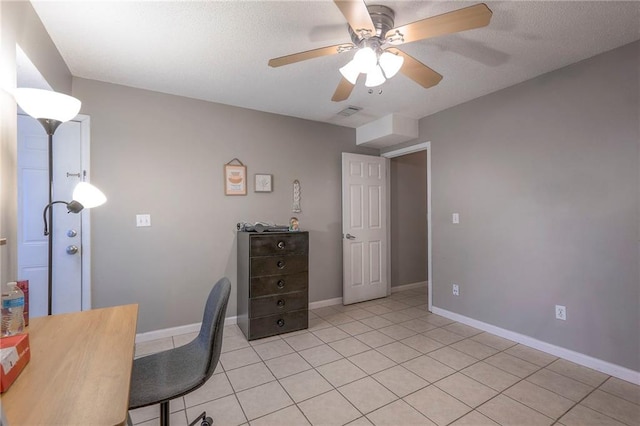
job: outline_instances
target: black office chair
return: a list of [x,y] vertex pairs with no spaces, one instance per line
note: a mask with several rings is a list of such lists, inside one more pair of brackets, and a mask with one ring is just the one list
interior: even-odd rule
[[[219,280],[212,289],[206,302],[202,325],[198,335],[192,342],[180,347],[143,357],[134,360],[132,374],[129,403],[129,409],[134,409],[160,403],[160,421],[162,426],[170,426],[170,411],[169,404],[171,400],[189,393],[202,386],[212,375],[218,362],[221,350],[225,315],[231,288],[230,281],[226,277]],[[191,426],[202,419],[202,426],[210,426],[213,422],[204,412],[189,425]]]

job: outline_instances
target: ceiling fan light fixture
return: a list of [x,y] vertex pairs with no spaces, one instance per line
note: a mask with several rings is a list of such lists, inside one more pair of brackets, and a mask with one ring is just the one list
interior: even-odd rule
[[404,57],[392,53],[384,51],[380,56],[379,61],[380,66],[384,72],[385,78],[390,78],[394,76],[401,68],[404,62]]
[[352,60],[344,66],[339,69],[339,70],[343,77],[347,80],[354,86],[360,73],[359,67],[357,63],[353,60]]
[[371,70],[376,67],[377,63],[377,56],[375,52],[371,47],[365,47],[360,49],[356,52],[354,56],[353,61],[357,64],[359,72],[367,74]]
[[383,84],[386,80],[382,71],[381,67],[376,65],[374,68],[367,73],[367,78],[365,82],[365,87],[375,87]]

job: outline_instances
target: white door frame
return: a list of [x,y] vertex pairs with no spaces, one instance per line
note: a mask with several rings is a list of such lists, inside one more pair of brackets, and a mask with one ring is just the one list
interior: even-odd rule
[[[82,245],[82,257],[81,266],[82,286],[81,290],[82,294],[81,305],[81,310],[91,310],[91,300],[91,220],[90,209],[85,209],[81,211],[82,229],[81,241]],[[91,182],[90,175],[90,116],[79,114],[72,120],[80,122],[81,128],[81,165],[83,172],[87,172],[85,178],[87,182]]]
[[[381,154],[381,156],[389,159],[421,151],[426,151],[427,157],[426,161],[427,183],[427,218],[428,245],[427,250],[428,286],[428,311],[431,312],[433,304],[432,297],[432,285],[433,281],[432,274],[432,239],[431,196],[431,143],[429,141],[387,152]],[[387,202],[387,217],[390,218],[390,202]],[[390,242],[390,227],[388,227],[388,239]],[[388,270],[390,275],[390,264]],[[387,200],[390,200],[389,195]]]

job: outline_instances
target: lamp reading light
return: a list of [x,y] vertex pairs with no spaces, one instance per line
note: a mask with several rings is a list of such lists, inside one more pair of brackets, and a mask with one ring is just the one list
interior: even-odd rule
[[107,199],[103,192],[94,186],[86,182],[80,182],[75,188],[73,192],[73,200],[69,202],[61,201],[53,201],[46,205],[43,211],[44,229],[44,235],[48,236],[50,233],[48,229],[47,212],[54,204],[65,204],[69,213],[79,214],[83,209],[87,208],[87,209],[99,206],[105,203]]
[[107,200],[106,196],[96,187],[86,182],[81,182],[76,185],[72,195],[73,200],[79,202],[85,208],[91,208],[99,206],[105,203]]

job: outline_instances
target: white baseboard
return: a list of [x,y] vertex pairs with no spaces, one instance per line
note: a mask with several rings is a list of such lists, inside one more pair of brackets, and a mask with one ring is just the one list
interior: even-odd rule
[[[185,334],[199,331],[202,323],[195,323],[187,325],[175,327],[136,334],[135,342],[138,343],[145,342],[153,340]],[[237,324],[237,316],[225,318],[224,326]]]
[[[343,304],[343,300],[340,296],[340,298],[327,299],[325,300],[314,302],[309,303],[309,309],[316,309],[331,306]],[[395,292],[417,288],[426,287],[428,282],[427,281],[423,281],[399,286],[391,287],[391,293],[395,293]]]
[[337,305],[341,305],[343,302],[343,300],[341,296],[340,298],[336,298],[330,299],[314,302],[309,303],[309,309],[316,309],[329,306]]
[[391,293],[418,288],[427,287],[428,283],[428,281],[420,281],[422,282],[418,282],[397,286],[392,286],[391,289]]
[[640,372],[636,371],[602,360],[574,351],[548,343],[536,339],[519,333],[508,330],[486,323],[443,309],[433,306],[432,312],[439,315],[493,334],[533,348],[553,355],[575,363],[604,373],[632,383],[640,385]]

